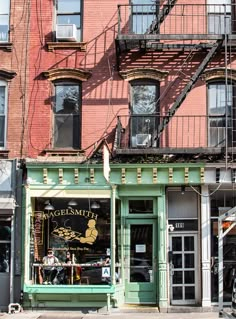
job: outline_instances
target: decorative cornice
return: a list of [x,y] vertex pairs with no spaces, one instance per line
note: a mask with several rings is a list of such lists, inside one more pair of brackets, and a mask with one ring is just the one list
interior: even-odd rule
[[[226,73],[226,69],[224,68],[215,68],[207,70],[206,70],[201,77],[202,79],[203,80],[207,82],[208,81],[220,79],[225,79]],[[227,69],[227,75],[228,79],[235,80],[236,82],[236,70],[234,69],[229,69],[231,68]]]
[[127,81],[130,81],[138,79],[150,79],[158,81],[162,81],[165,79],[169,72],[163,71],[158,70],[153,68],[136,68],[130,70],[120,71],[119,73],[122,78]]
[[17,73],[16,72],[4,69],[0,69],[0,78],[2,78],[6,80],[10,80],[14,78],[15,77]]
[[86,81],[90,78],[92,74],[90,71],[81,69],[71,68],[58,68],[54,69],[51,69],[43,72],[43,75],[48,79],[51,81],[53,81],[61,79],[73,79],[81,81]]

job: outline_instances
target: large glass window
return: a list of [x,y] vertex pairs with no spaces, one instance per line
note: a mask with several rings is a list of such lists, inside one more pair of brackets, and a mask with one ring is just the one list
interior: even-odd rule
[[80,125],[81,103],[81,88],[80,84],[76,83],[67,82],[55,83],[55,96],[54,119],[54,148],[80,148]]
[[10,266],[11,248],[11,222],[9,221],[0,221],[0,273],[7,272],[11,271],[10,270]]
[[6,123],[6,109],[7,103],[6,82],[0,80],[0,148],[4,148],[5,146],[5,141]]
[[0,42],[7,42],[8,40],[9,22],[9,16],[10,0],[3,0],[5,1],[1,1],[0,6]]
[[156,145],[155,138],[157,131],[158,119],[156,115],[155,115],[158,111],[159,83],[151,81],[142,82],[140,81],[133,81],[131,84],[131,112],[132,116],[130,130],[131,128],[131,147],[150,147]]
[[[35,200],[35,209],[33,213],[31,227],[31,239],[30,246],[32,273],[32,279],[35,284],[43,283],[42,273],[40,269],[49,248],[53,250],[54,254],[62,265],[56,267],[56,271],[53,277],[52,284],[74,284],[78,283],[85,284],[106,284],[110,283],[110,260],[111,256],[110,237],[110,199],[78,199],[71,201],[71,198],[56,198],[50,199],[40,198]],[[72,276],[69,282],[67,276],[68,272],[68,268],[78,277]],[[67,265],[67,252],[71,253],[71,264]]]
[[[225,82],[220,82],[208,83],[208,103],[209,125],[209,132],[208,145],[211,147],[220,147],[225,146],[226,140],[226,123],[229,130],[227,130],[228,146],[232,145],[231,144],[232,138],[232,117],[233,95],[233,85],[229,83],[226,88]],[[227,103],[226,100],[226,95],[227,97]]]
[[76,39],[77,37],[77,41],[81,41],[81,30],[82,26],[81,17],[81,1],[83,0],[57,0],[57,24],[73,24],[76,26],[77,34]]
[[147,33],[153,21],[156,20],[157,10],[158,6],[154,4],[153,0],[133,0],[131,1],[132,7],[132,31],[136,34],[143,34]]

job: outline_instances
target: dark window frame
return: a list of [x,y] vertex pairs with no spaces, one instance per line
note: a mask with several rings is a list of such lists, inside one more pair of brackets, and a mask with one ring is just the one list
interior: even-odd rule
[[[53,133],[53,149],[80,149],[81,145],[81,134],[82,130],[81,126],[82,118],[81,120],[82,114],[82,83],[79,81],[74,81],[67,79],[69,80],[65,80],[55,81],[54,83],[55,101],[53,110],[54,114]],[[63,108],[61,111],[56,112],[57,107],[59,107],[59,104],[57,104],[57,89],[60,87],[78,87],[78,111],[73,111],[73,100],[71,103],[70,99],[67,99],[67,108],[72,108],[65,112]],[[65,145],[60,145],[68,141],[63,133],[61,133],[65,139],[65,141],[61,140],[58,144],[55,139],[56,133],[56,126],[57,124],[56,120],[60,121],[60,117],[63,122],[63,119],[68,120],[72,119],[73,125],[71,135],[72,140],[71,144]]]

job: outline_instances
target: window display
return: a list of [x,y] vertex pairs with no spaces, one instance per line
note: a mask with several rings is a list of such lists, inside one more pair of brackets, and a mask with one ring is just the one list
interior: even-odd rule
[[[107,266],[110,273],[110,199],[77,199],[73,201],[69,198],[34,198],[31,203],[35,202],[35,209],[32,214],[31,227],[30,255],[30,260],[32,267],[32,282],[35,284],[43,284],[43,274],[45,274],[45,269],[49,269],[53,275],[50,280],[44,280],[44,283],[57,284],[102,284],[110,282],[110,278],[104,270]],[[56,260],[49,265],[43,264],[47,252],[53,252]],[[92,204],[96,201],[96,205]]]

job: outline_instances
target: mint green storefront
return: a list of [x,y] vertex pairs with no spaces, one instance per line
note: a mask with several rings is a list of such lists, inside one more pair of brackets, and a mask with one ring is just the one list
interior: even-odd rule
[[[26,162],[27,172],[27,183],[25,187],[25,201],[23,239],[24,263],[24,274],[22,281],[24,296],[24,307],[37,309],[44,308],[71,308],[75,309],[84,307],[108,310],[114,307],[121,307],[127,304],[143,304],[156,306],[162,311],[168,308],[169,301],[168,286],[168,220],[166,210],[166,188],[192,184],[196,186],[203,184],[204,174],[204,167],[200,164],[133,164],[110,164],[110,177],[108,183],[104,177],[102,164],[90,164],[35,162]],[[43,285],[40,271],[43,267],[41,261],[48,247],[52,248],[62,264],[56,266],[58,273],[65,270],[63,259],[67,250],[72,252],[76,260],[70,269],[80,269],[80,277],[78,281],[60,281],[57,277],[52,285]],[[86,242],[87,220],[94,219],[96,234],[92,242]],[[103,258],[110,259],[109,265],[104,265]],[[46,210],[46,204],[52,205],[52,209]]]

